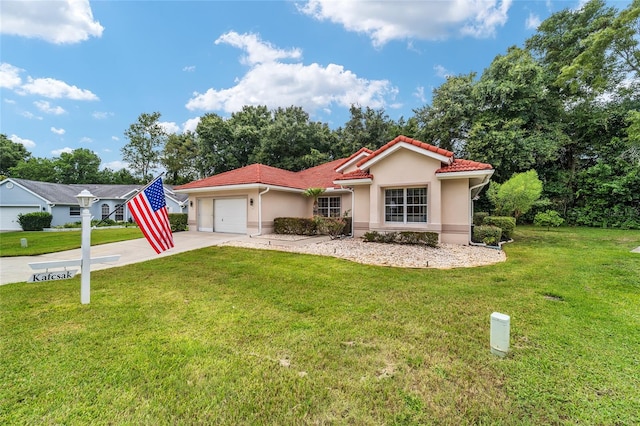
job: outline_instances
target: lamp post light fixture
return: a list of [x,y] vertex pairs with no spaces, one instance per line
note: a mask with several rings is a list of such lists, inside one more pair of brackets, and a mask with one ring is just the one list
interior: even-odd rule
[[90,220],[91,216],[89,208],[92,204],[95,197],[88,190],[83,189],[76,197],[82,210],[81,216],[82,220],[81,253],[81,304],[89,304],[90,300],[90,266],[91,262],[90,253],[91,240],[90,237],[91,233]]

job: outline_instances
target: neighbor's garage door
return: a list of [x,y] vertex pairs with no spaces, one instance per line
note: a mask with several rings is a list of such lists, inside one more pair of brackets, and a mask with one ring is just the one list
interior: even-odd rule
[[247,231],[247,203],[245,198],[235,198],[231,199],[214,199],[214,231],[216,232],[245,234]]
[[18,222],[18,214],[24,214],[31,213],[40,211],[40,207],[25,207],[21,206],[15,207],[10,207],[4,206],[0,208],[0,230],[6,231],[9,230],[22,230]]

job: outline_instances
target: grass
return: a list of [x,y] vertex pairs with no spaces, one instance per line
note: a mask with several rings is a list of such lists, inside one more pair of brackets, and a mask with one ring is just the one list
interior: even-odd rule
[[[325,257],[227,247],[201,249],[135,265],[93,272],[91,305],[79,304],[79,279],[46,283],[14,284],[0,287],[0,378],[0,424],[379,424],[402,425],[425,424],[581,424],[618,425],[636,423],[640,413],[640,255],[629,252],[640,244],[640,232],[565,228],[550,232],[527,228],[516,229],[515,242],[505,246],[508,262],[474,269],[424,270],[373,267]],[[494,310],[511,315],[511,353],[502,360],[489,352],[489,317]]]
[[[0,233],[0,257],[26,256],[30,256],[48,253],[52,253],[81,247],[81,229],[67,231],[53,232],[12,232]],[[141,231],[136,227],[127,227],[129,228],[106,229],[92,229],[91,236],[91,245],[97,245],[133,239],[144,237]],[[27,247],[21,247],[21,241],[24,237],[27,241]]]

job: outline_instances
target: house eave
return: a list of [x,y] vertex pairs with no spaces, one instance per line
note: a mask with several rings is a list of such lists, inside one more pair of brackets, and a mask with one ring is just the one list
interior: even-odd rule
[[400,149],[406,149],[411,151],[437,160],[445,164],[450,164],[453,160],[453,158],[431,151],[425,149],[405,142],[400,142],[373,158],[359,165],[359,169],[365,170],[369,169],[371,166]]
[[492,176],[495,170],[491,169],[485,169],[487,170],[464,171],[454,172],[436,173],[437,178],[440,180],[454,179],[467,178],[475,178],[488,176]]
[[359,179],[339,180],[333,181],[334,184],[343,186],[348,185],[354,186],[359,185],[369,185],[373,182],[371,178],[367,178],[365,179]]

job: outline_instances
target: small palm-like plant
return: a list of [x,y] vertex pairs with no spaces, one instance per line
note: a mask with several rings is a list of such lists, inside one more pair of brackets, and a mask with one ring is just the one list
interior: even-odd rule
[[318,198],[323,194],[325,190],[323,188],[319,188],[315,187],[317,188],[307,188],[303,193],[304,196],[311,197],[313,198],[313,216],[317,216],[318,214]]

